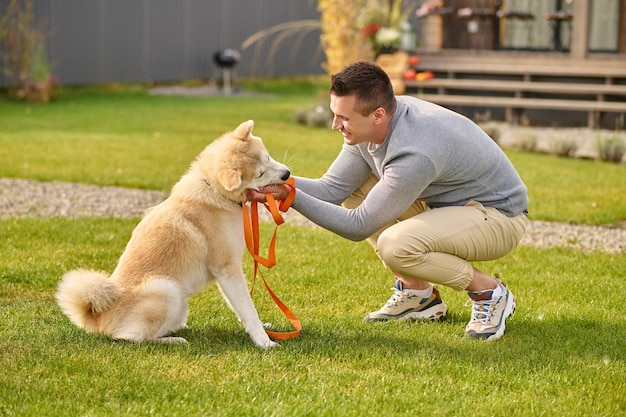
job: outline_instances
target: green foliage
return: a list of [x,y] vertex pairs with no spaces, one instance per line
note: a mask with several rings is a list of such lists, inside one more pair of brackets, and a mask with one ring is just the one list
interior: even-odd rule
[[34,11],[33,0],[10,0],[4,9],[0,11],[0,45],[4,55],[0,60],[0,70],[6,74],[12,83],[10,91],[17,98],[36,103],[46,103],[54,97],[55,78],[52,73],[52,68],[47,56],[45,45],[46,35],[40,22],[36,21]]
[[310,127],[316,127],[328,129],[332,127],[333,115],[329,109],[327,103],[319,103],[311,107],[303,108],[295,110],[295,119],[297,123],[306,125]]
[[566,139],[558,139],[551,142],[550,143],[548,152],[552,155],[560,157],[573,157],[575,154],[578,148],[577,144],[574,141]]
[[521,131],[517,133],[513,147],[516,149],[529,152],[534,152],[537,147],[537,139],[536,135],[531,132],[527,131]]
[[487,123],[482,123],[484,124],[480,124],[481,129],[491,137],[494,142],[499,143],[500,138],[501,134],[500,129],[495,125]]
[[601,136],[596,138],[596,140],[594,144],[598,154],[599,159],[610,162],[620,163],[626,150],[626,145],[620,136]]
[[[100,415],[260,416],[477,415],[486,415],[613,416],[623,414],[626,364],[623,342],[624,329],[623,298],[626,286],[622,278],[626,255],[590,254],[560,248],[542,250],[522,246],[504,259],[477,266],[499,272],[518,298],[518,310],[507,323],[507,335],[492,344],[463,338],[463,329],[469,317],[465,294],[442,288],[442,295],[451,310],[447,321],[439,323],[364,323],[361,316],[381,306],[390,294],[391,277],[366,244],[349,242],[320,229],[280,226],[277,249],[278,265],[264,274],[273,289],[304,323],[301,337],[281,343],[280,349],[265,351],[255,348],[214,286],[191,300],[189,328],[178,333],[191,341],[189,346],[136,345],[86,333],[72,325],[60,312],[52,297],[61,274],[69,268],[90,267],[111,271],[136,222],[131,220],[95,219],[26,219],[0,221],[0,230],[9,231],[10,239],[0,239],[0,305],[4,316],[0,332],[0,386],[0,408],[4,415]],[[285,320],[258,282],[254,297],[261,320],[285,327]],[[243,267],[251,278],[252,261],[247,255]],[[264,224],[261,235],[268,238],[273,227]]]

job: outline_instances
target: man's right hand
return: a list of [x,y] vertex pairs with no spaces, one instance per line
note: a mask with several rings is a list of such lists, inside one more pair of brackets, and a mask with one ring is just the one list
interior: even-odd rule
[[246,189],[246,201],[253,201],[263,203],[267,202],[265,194],[271,194],[277,200],[285,200],[291,191],[291,187],[286,184],[271,184],[267,186],[262,187],[257,190],[253,189]]

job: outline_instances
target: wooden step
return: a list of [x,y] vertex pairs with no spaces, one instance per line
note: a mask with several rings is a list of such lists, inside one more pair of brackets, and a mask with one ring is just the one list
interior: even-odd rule
[[613,78],[626,79],[626,65],[618,66],[597,66],[569,65],[566,61],[559,63],[545,63],[542,65],[537,64],[533,65],[517,63],[513,63],[504,61],[498,62],[480,62],[479,60],[462,62],[456,62],[452,60],[448,62],[441,60],[421,60],[418,69],[422,71],[445,72],[452,79],[454,75],[465,74],[486,74],[527,76],[525,77],[540,76],[571,77],[592,78],[615,79]]
[[626,85],[606,84],[574,83],[519,81],[489,80],[445,78],[435,78],[430,80],[420,81],[405,81],[406,88],[430,88],[447,89],[474,91],[493,91],[517,93],[531,92],[542,93],[569,94],[608,95],[622,96],[626,96]]
[[525,109],[545,109],[558,110],[581,111],[587,112],[588,116],[588,127],[593,128],[596,126],[600,112],[609,112],[626,113],[626,102],[614,102],[583,100],[550,99],[534,98],[512,97],[502,97],[467,95],[418,94],[416,97],[436,104],[447,106],[499,107],[505,108],[507,115],[507,121],[511,123],[518,123],[521,112]]
[[420,99],[439,104],[458,105],[490,106],[527,108],[550,109],[577,110],[584,111],[588,110],[618,112],[626,112],[626,102],[614,102],[583,100],[550,99],[536,98],[504,97],[465,95],[450,95],[428,94],[415,95]]
[[488,53],[477,51],[444,50],[436,53],[426,54],[418,53],[420,61],[417,70],[422,71],[434,71],[435,79],[425,81],[405,81],[406,93],[446,106],[505,108],[506,120],[515,123],[524,111],[534,109],[585,112],[588,116],[588,127],[597,127],[602,113],[613,113],[622,118],[626,113],[626,63],[622,57],[594,55],[583,58],[569,57],[562,54],[531,53],[496,51]]

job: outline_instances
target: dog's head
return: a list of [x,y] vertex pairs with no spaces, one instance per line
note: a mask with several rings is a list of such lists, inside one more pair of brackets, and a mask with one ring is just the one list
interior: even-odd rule
[[201,167],[211,184],[218,185],[229,193],[239,195],[247,189],[256,189],[271,184],[282,183],[289,178],[290,172],[287,166],[276,161],[269,154],[260,138],[252,134],[254,122],[250,120],[239,125],[234,131],[227,133],[208,146],[206,150],[200,156]]

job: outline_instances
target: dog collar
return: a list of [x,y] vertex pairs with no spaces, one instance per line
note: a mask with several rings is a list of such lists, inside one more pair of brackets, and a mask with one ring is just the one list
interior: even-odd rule
[[[202,180],[210,189],[215,191],[214,187],[211,184],[207,179],[203,178],[202,179]],[[240,202],[236,203],[241,207],[242,207],[242,203]]]

